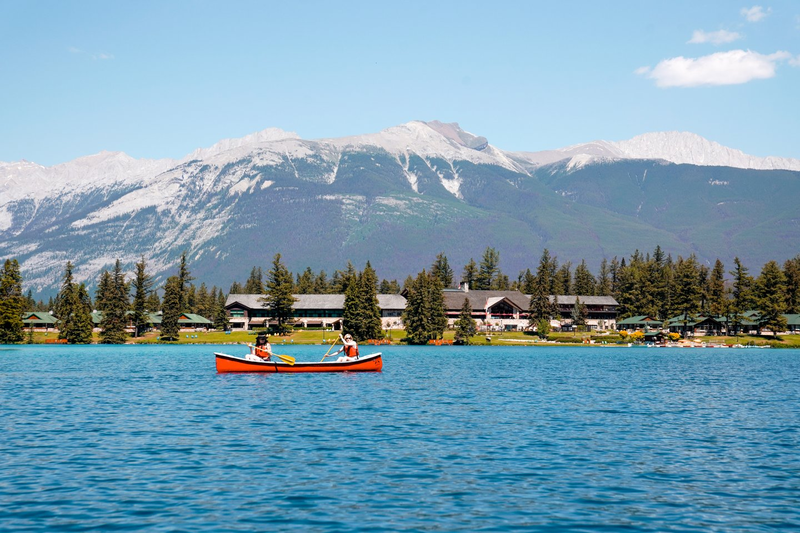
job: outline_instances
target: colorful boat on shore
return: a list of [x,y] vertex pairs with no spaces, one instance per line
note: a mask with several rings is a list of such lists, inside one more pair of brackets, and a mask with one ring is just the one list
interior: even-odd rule
[[296,362],[292,364],[280,361],[252,361],[241,357],[220,353],[215,353],[217,373],[244,372],[289,373],[320,372],[378,372],[382,370],[382,354],[379,352],[367,355],[351,361],[309,362]]

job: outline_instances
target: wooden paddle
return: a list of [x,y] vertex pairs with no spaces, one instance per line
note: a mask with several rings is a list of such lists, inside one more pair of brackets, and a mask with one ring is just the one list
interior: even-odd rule
[[296,360],[294,359],[296,358],[283,354],[273,354],[271,355],[278,358],[282,361],[290,365],[294,365]]
[[324,362],[325,358],[327,358],[332,348],[336,343],[340,338],[341,340],[341,333],[337,338],[336,337],[326,353],[323,357],[321,361],[322,362]]

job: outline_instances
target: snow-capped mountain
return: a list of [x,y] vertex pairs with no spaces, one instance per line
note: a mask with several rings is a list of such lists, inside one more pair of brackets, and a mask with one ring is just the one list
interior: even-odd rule
[[758,157],[746,154],[742,151],[726,147],[695,134],[687,132],[656,132],[639,135],[629,140],[615,142],[602,140],[558,149],[536,152],[517,152],[513,154],[517,159],[534,166],[542,165],[569,159],[571,167],[582,166],[591,162],[624,159],[658,159],[677,164],[687,164],[707,166],[721,166],[746,169],[773,170],[789,170],[800,171],[800,160],[796,159],[775,157]]
[[[502,251],[506,273],[530,266],[545,245],[566,260],[595,259],[651,248],[654,242],[673,252],[747,257],[730,234],[723,243],[712,234],[697,235],[680,226],[697,218],[696,229],[718,220],[712,212],[729,222],[738,216],[720,208],[746,201],[749,226],[765,211],[753,203],[752,184],[765,185],[747,171],[717,167],[689,173],[663,161],[742,168],[800,169],[800,161],[775,158],[754,158],[690,134],[650,133],[624,142],[600,141],[541,152],[506,152],[454,124],[414,121],[375,133],[334,139],[303,140],[297,134],[272,128],[237,139],[227,139],[178,159],[138,160],[120,152],[103,152],[48,168],[26,161],[0,164],[0,257],[19,257],[28,288],[52,291],[67,259],[76,264],[76,277],[91,283],[119,257],[129,267],[144,254],[157,278],[164,280],[182,251],[188,251],[197,278],[222,285],[244,277],[253,265],[266,266],[274,253],[281,252],[292,268],[337,269],[352,259],[357,265],[369,259],[382,276],[402,278],[428,265],[437,252],[446,251],[455,265],[479,255],[487,245]],[[659,205],[649,212],[643,199],[634,210],[632,184],[642,195],[653,182],[663,187],[689,178],[694,192],[708,196],[699,213],[686,213],[666,224],[663,210],[682,211]],[[760,258],[780,249],[767,229],[800,217],[791,204],[776,212],[774,201],[763,234],[759,236]],[[783,198],[795,198],[797,174],[769,180]],[[613,189],[614,203],[603,201]]]

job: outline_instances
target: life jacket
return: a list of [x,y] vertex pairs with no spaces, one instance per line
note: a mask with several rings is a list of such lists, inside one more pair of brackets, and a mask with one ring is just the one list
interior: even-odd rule
[[269,351],[266,349],[266,345],[262,346],[256,346],[254,351],[256,355],[262,358],[269,357],[270,355]]
[[353,344],[354,345],[345,344],[344,348],[344,352],[347,357],[349,357],[353,358],[358,357],[359,354],[357,345]]

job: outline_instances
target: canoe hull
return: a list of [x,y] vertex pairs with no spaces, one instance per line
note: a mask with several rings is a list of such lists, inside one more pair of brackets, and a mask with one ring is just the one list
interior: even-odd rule
[[382,368],[382,353],[377,353],[364,356],[354,361],[340,362],[335,361],[327,362],[297,362],[293,365],[278,361],[250,361],[243,358],[221,353],[215,353],[217,373],[246,372],[279,373],[333,372],[380,372]]

